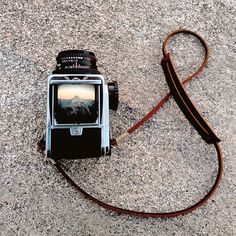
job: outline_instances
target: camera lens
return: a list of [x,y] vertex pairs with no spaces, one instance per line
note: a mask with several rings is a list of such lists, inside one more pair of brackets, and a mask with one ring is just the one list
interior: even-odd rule
[[56,70],[52,73],[57,74],[55,73],[64,74],[72,74],[76,73],[85,74],[89,73],[90,74],[100,74],[100,73],[97,69],[96,61],[97,61],[95,54],[92,52],[84,50],[66,50],[68,51],[63,51],[59,53],[56,59],[57,63]]

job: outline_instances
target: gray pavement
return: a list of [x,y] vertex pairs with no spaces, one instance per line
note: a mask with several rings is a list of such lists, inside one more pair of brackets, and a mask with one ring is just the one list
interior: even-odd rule
[[[21,235],[39,236],[48,235],[79,235],[86,236],[133,235],[236,235],[236,203],[235,196],[236,182],[235,135],[236,131],[235,32],[235,15],[236,5],[234,0],[222,0],[188,1],[184,0],[168,1],[155,0],[137,1],[108,1],[36,0],[32,1],[22,0],[2,0],[0,6],[0,97],[0,236]],[[67,49],[88,49],[97,53],[99,70],[111,81],[118,80],[120,90],[120,102],[119,111],[111,113],[112,134],[116,136],[128,128],[144,115],[168,90],[160,64],[162,42],[168,33],[179,28],[187,28],[199,33],[208,42],[210,50],[209,64],[200,75],[186,86],[191,98],[222,140],[222,144],[225,168],[223,179],[218,190],[208,203],[198,210],[188,215],[171,219],[142,219],[120,215],[107,211],[86,199],[71,187],[52,165],[43,163],[43,157],[37,150],[37,142],[45,132],[46,78],[54,68],[56,55],[59,51]],[[62,161],[73,178],[90,193],[109,203],[131,209],[147,211],[167,211],[189,206],[205,194],[214,180],[217,169],[216,154],[214,148],[204,143],[182,114],[172,98],[161,110],[125,143],[113,150],[112,156],[98,160]],[[173,54],[173,59],[182,79],[199,66],[204,54],[197,40],[185,35],[181,35],[172,40],[169,48]]]

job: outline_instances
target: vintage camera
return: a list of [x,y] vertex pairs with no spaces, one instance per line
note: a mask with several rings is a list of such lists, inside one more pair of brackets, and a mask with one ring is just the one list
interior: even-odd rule
[[56,59],[57,61],[56,69],[48,78],[47,107],[46,151],[47,157],[54,159],[78,159],[92,157],[98,157],[111,154],[111,146],[109,122],[109,109],[117,110],[118,104],[118,87],[117,82],[106,83],[105,79],[97,69],[96,61],[98,60],[93,52],[81,50],[67,50],[59,53]]

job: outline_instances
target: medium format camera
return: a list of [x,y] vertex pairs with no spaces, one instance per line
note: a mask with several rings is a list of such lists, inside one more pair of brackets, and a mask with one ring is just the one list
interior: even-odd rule
[[60,52],[56,58],[57,62],[56,69],[48,78],[47,105],[46,151],[47,157],[54,159],[78,159],[92,157],[98,157],[111,154],[111,146],[109,122],[109,109],[117,110],[118,104],[118,87],[117,82],[106,83],[105,79],[97,69],[96,61],[98,60],[93,52],[81,50],[69,50]]

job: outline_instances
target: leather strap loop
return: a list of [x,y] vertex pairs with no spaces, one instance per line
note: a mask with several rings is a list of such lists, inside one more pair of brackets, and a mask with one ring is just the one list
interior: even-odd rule
[[188,34],[189,34],[197,38],[200,42],[204,48],[205,50],[205,54],[204,59],[202,63],[198,69],[191,75],[182,82],[183,85],[191,80],[200,73],[207,64],[208,62],[209,54],[209,50],[207,45],[205,41],[201,36],[194,32],[186,29],[180,29],[175,31],[174,31],[167,36],[163,43],[162,49],[163,53],[163,55],[165,58],[168,53],[167,50],[167,46],[171,38],[176,35],[181,33]]
[[[194,106],[184,89],[182,85],[189,81],[199,73],[207,63],[208,59],[208,48],[204,40],[197,34],[191,31],[182,29],[175,31],[168,35],[163,44],[163,52],[164,58],[161,63],[169,86],[172,93],[169,93],[145,116],[136,124],[126,132],[124,133],[127,135],[121,135],[121,137],[126,137],[128,136],[127,132],[130,134],[137,129],[149,119],[159,110],[172,94],[177,103],[190,122],[196,129],[205,141],[214,145],[216,149],[218,158],[218,173],[215,181],[213,185],[207,194],[199,201],[193,205],[185,209],[178,211],[173,212],[153,213],[135,211],[121,208],[108,204],[94,197],[85,191],[74,182],[61,167],[59,162],[56,161],[55,165],[59,171],[73,187],[83,194],[89,199],[93,201],[99,205],[105,208],[116,212],[134,216],[142,217],[146,218],[150,217],[155,218],[174,217],[192,212],[207,202],[207,201],[213,194],[216,190],[219,184],[222,177],[223,169],[223,162],[221,148],[218,142],[220,141],[206,122]],[[201,66],[192,75],[187,78],[181,83],[178,78],[166,48],[167,44],[172,36],[181,33],[185,33],[190,34],[198,38],[204,47],[205,49],[205,58]],[[115,146],[117,145],[116,138],[111,142]]]
[[195,210],[207,202],[209,198],[213,195],[217,188],[219,184],[222,177],[223,169],[223,163],[221,149],[220,145],[218,143],[214,143],[214,145],[216,149],[218,157],[218,173],[215,182],[208,193],[199,201],[195,204],[194,205],[182,210],[178,211],[171,212],[155,213],[136,211],[125,209],[108,204],[94,197],[88,193],[76,184],[72,179],[62,168],[59,162],[57,160],[55,165],[56,166],[58,170],[73,187],[87,198],[91,200],[104,208],[115,212],[137,217],[148,218],[166,218],[175,217],[189,213]]

